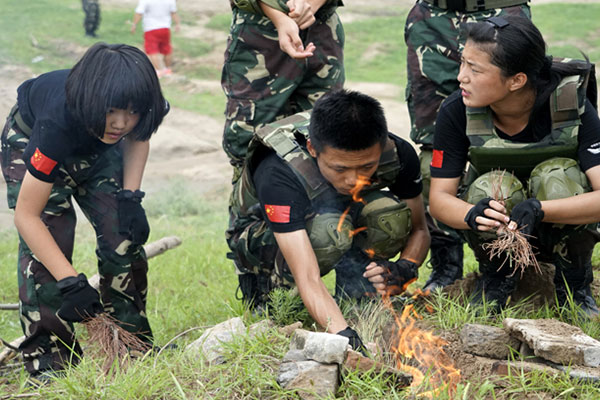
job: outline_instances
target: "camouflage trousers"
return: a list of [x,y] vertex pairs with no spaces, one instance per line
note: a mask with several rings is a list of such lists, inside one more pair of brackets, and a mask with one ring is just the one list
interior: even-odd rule
[[85,14],[83,26],[87,34],[94,34],[98,27],[100,22],[100,8],[98,0],[82,0],[82,7]]
[[343,57],[344,35],[343,27],[336,13],[325,15],[310,27],[300,32],[301,38],[305,44],[312,42],[317,46],[313,56],[303,60],[294,60],[280,50],[276,28],[267,17],[234,9],[232,23],[224,58],[221,84],[227,97],[226,118],[223,136],[223,147],[234,167],[234,181],[237,180],[250,141],[254,131],[271,122],[311,108],[317,99],[330,90],[342,88],[344,81]]
[[[116,193],[122,186],[123,165],[121,151],[117,144],[104,153],[66,159],[62,165],[55,181],[48,201],[41,215],[41,219],[67,259],[72,263],[76,218],[71,198],[76,200],[96,232],[98,265],[101,299],[106,311],[119,321],[124,329],[135,333],[145,341],[152,342],[152,334],[146,314],[147,273],[148,266],[143,248],[139,246],[131,246],[129,240],[118,233],[118,218]],[[76,363],[82,351],[76,339],[73,324],[59,318],[56,314],[62,303],[62,296],[56,285],[56,280],[36,258],[22,238],[20,238],[18,263],[18,277],[21,325],[26,339],[20,346],[27,371],[34,374],[40,371],[63,369],[66,363]],[[26,168],[21,156],[29,140],[10,115],[2,132],[2,149],[1,158],[3,175],[6,181],[9,207],[14,209]]]
[[417,144],[432,145],[435,121],[440,104],[448,95],[458,89],[458,83],[457,78],[459,70],[460,57],[464,43],[460,37],[460,26],[464,23],[477,22],[489,17],[510,14],[532,18],[527,4],[517,6],[473,12],[458,12],[445,10],[423,1],[419,0],[408,14],[405,26],[405,41],[407,45],[407,75],[406,100],[411,121],[411,129],[410,138]]

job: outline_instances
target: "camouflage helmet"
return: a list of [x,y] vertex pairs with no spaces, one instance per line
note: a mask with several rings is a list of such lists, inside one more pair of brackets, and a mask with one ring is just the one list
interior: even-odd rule
[[388,192],[378,191],[373,191],[364,196],[366,203],[361,212],[358,218],[358,229],[365,226],[365,229],[356,234],[355,241],[356,245],[362,250],[368,254],[381,258],[388,259],[393,257],[404,248],[411,230],[411,211],[404,201],[399,200],[392,194]]
[[[350,249],[352,242],[352,233],[353,227],[351,219],[349,215],[345,215],[343,219],[341,212],[330,212],[317,215],[307,221],[306,227],[312,247],[319,265],[321,275],[327,274],[340,259],[344,253]],[[338,232],[338,225],[340,225],[340,229]]]
[[470,185],[466,194],[464,200],[472,204],[476,204],[479,201],[487,197],[496,198],[503,201],[505,207],[509,213],[515,205],[523,201],[527,198],[523,185],[515,176],[504,171],[493,170],[480,176]]
[[529,188],[531,196],[535,197],[539,200],[548,200],[559,199],[581,194],[590,190],[590,186],[586,177],[579,167],[576,161],[569,158],[555,157],[538,164],[531,173],[529,181]]

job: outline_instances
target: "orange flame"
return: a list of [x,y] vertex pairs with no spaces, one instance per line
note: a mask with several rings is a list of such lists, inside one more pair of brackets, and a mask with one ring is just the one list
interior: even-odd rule
[[[445,352],[443,347],[449,343],[429,331],[422,330],[416,326],[416,321],[423,318],[416,311],[413,304],[409,304],[404,307],[400,316],[394,309],[389,296],[383,296],[384,305],[393,313],[394,319],[398,327],[398,338],[392,349],[396,356],[396,367],[411,374],[414,378],[411,387],[415,389],[424,382],[425,376],[429,376],[429,380],[436,388],[430,391],[416,394],[417,397],[436,398],[439,393],[447,388],[449,395],[453,394],[460,379],[460,370],[455,368],[451,359]],[[414,299],[425,294],[418,290],[411,298]],[[405,365],[406,360],[410,360],[412,365]]]
[[370,249],[365,249],[364,251],[367,255],[369,258],[373,258],[375,256],[375,252],[374,249],[368,248]]
[[349,236],[350,238],[359,233],[360,232],[364,231],[368,228],[366,227],[360,227],[356,229],[349,232]]
[[350,190],[350,194],[352,194],[352,200],[355,202],[361,202],[366,205],[366,201],[361,197],[359,197],[360,195],[360,191],[366,186],[370,185],[370,180],[367,178],[363,176],[358,176],[357,180],[353,189]]
[[350,209],[350,207],[347,207],[340,217],[336,230],[339,232],[341,232],[343,222]]

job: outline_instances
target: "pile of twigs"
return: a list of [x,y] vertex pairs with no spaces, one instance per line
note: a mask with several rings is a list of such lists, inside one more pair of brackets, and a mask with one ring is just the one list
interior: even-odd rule
[[[507,224],[505,223],[496,230],[497,238],[490,243],[483,244],[483,248],[487,250],[491,260],[493,257],[501,257],[504,253],[506,258],[498,270],[503,268],[505,263],[508,261],[512,269],[511,277],[519,270],[521,277],[526,269],[531,266],[535,269],[536,273],[540,274],[541,270],[532,246],[528,239],[528,235],[523,234],[521,231],[524,227],[519,227],[515,230],[509,229]],[[492,186],[492,198],[497,201],[503,204],[506,197],[502,192],[502,184],[506,170],[498,170],[492,172],[494,175]]]
[[88,342],[90,346],[89,350],[93,357],[103,360],[102,370],[106,376],[115,362],[118,362],[119,367],[125,367],[127,362],[132,354],[145,353],[150,350],[150,345],[142,340],[137,336],[118,325],[116,319],[105,313],[104,313],[87,320],[84,324],[88,332],[89,338]]

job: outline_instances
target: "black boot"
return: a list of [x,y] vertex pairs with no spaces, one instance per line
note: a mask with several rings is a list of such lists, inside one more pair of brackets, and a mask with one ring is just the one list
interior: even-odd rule
[[570,287],[568,291],[564,281],[555,280],[557,301],[559,306],[564,306],[568,304],[568,292],[571,292],[574,304],[581,308],[581,310],[584,314],[583,317],[591,318],[595,318],[600,315],[600,311],[594,298],[589,284],[588,284],[581,288],[578,289]]
[[458,279],[461,279],[463,275],[463,262],[464,252],[462,242],[447,244],[443,246],[432,246],[431,249],[430,263],[432,272],[423,289],[423,290],[432,292],[437,289],[441,289],[451,284]]
[[518,280],[518,274],[510,275],[510,268],[504,268],[497,272],[493,266],[484,266],[480,265],[481,274],[476,283],[476,286],[472,296],[471,305],[481,305],[485,301],[492,313],[499,313],[505,307],[509,297],[516,287]]
[[260,312],[266,310],[267,304],[269,300],[270,285],[269,284],[269,277],[265,275],[253,274],[242,274],[238,275],[239,286],[238,287],[242,294],[241,300],[248,305],[249,308]]

